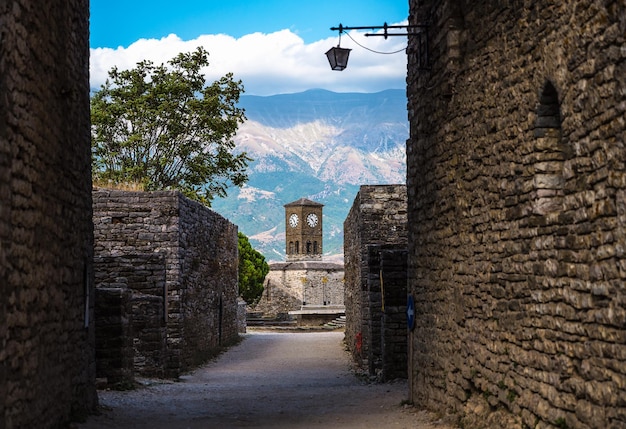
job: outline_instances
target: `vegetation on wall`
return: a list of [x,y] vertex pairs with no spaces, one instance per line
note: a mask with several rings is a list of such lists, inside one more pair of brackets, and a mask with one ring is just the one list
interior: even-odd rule
[[248,239],[243,233],[239,232],[238,237],[239,261],[239,295],[249,304],[256,304],[260,299],[263,292],[263,286],[264,280],[269,271],[269,267],[263,255],[252,247]]
[[245,121],[244,109],[236,107],[243,89],[241,81],[235,81],[230,73],[207,86],[201,70],[208,65],[208,53],[200,46],[195,52],[180,53],[166,64],[155,66],[151,61],[140,61],[134,69],[121,71],[115,66],[109,72],[109,80],[91,97],[92,145],[93,176],[95,182],[116,184],[125,183],[139,183],[146,190],[178,189],[188,197],[208,205],[214,197],[224,197],[230,185],[242,186],[248,179],[246,170],[250,159],[245,152],[236,154],[233,140],[239,125]]

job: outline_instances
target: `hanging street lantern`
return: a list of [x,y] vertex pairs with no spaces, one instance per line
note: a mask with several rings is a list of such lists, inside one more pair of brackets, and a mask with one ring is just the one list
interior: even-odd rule
[[326,52],[326,55],[330,64],[332,70],[340,71],[344,70],[347,66],[349,54],[352,49],[342,48],[339,46],[333,47]]
[[[417,44],[418,48],[418,59],[419,69],[429,69],[428,44],[428,37],[427,30],[429,25],[426,21],[415,25],[389,25],[385,22],[383,26],[364,26],[350,27],[339,24],[339,27],[331,27],[330,30],[339,32],[339,44],[325,52],[328,59],[332,70],[341,71],[347,67],[348,57],[351,49],[340,48],[341,36],[346,30],[361,30],[366,29],[377,30],[382,29],[383,33],[366,33],[365,37],[374,36],[381,36],[386,39],[391,36],[412,36],[418,38]],[[355,41],[356,44],[375,53],[384,54],[396,53],[401,51],[391,52],[380,52],[374,51],[361,45]],[[407,31],[403,33],[393,32],[389,32],[390,29],[393,30],[403,29]],[[351,36],[347,33],[350,38],[354,41]]]

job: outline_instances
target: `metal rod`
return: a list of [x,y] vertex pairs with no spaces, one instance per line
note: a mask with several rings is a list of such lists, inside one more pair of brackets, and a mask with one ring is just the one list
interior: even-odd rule
[[427,24],[405,25],[389,25],[385,22],[383,26],[359,26],[351,27],[340,24],[339,27],[331,27],[330,30],[333,31],[339,31],[339,37],[346,30],[362,30],[366,29],[371,30],[383,29],[384,30],[383,34],[366,33],[365,36],[382,36],[386,39],[390,36],[408,36],[422,33],[420,32],[408,33],[389,33],[387,29],[412,29],[414,28],[425,29],[429,26]]
[[354,27],[344,26],[340,23],[339,27],[331,27],[330,30],[333,31],[338,31],[342,32],[345,30],[367,30],[390,29],[401,29],[422,28],[427,28],[428,26],[427,24],[407,25],[395,25],[373,26],[358,26]]
[[363,35],[367,37],[380,36],[386,37],[389,36],[407,36],[419,34],[421,33],[388,33],[384,34],[372,33],[366,33]]

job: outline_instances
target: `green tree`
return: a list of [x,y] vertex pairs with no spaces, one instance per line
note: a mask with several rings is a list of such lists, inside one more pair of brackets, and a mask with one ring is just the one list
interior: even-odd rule
[[246,171],[250,158],[244,153],[235,154],[234,136],[239,126],[245,119],[244,110],[236,106],[243,89],[241,81],[235,81],[230,73],[207,86],[201,68],[208,66],[208,52],[200,47],[196,51],[177,55],[165,65],[156,66],[150,61],[139,62],[134,69],[123,71],[113,67],[105,84],[91,98],[93,176],[95,182],[103,182],[141,184],[145,190],[178,189],[191,198],[209,205],[215,196],[224,197],[229,185],[242,186],[248,179]]
[[263,284],[266,276],[269,271],[269,266],[266,262],[264,256],[253,248],[249,242],[248,238],[243,233],[239,232],[238,237],[239,261],[239,293],[248,304],[256,304],[260,299],[263,292]]

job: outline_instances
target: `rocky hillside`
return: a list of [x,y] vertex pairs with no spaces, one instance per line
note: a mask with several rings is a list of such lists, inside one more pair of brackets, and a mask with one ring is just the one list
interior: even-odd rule
[[213,209],[239,226],[239,230],[248,236],[253,246],[271,261],[281,261],[285,259],[284,228],[284,204],[304,197],[324,204],[324,254],[330,259],[343,253],[343,223],[361,184],[377,184],[404,183],[406,174],[405,157],[405,142],[408,137],[408,127],[405,90],[389,90],[373,94],[353,93],[337,93],[321,90],[312,90],[301,93],[270,96],[243,96],[240,105],[246,109],[247,122],[241,126],[236,137],[238,150],[246,151],[254,160],[250,165],[248,183],[243,189],[232,188],[227,198],[214,200]]

